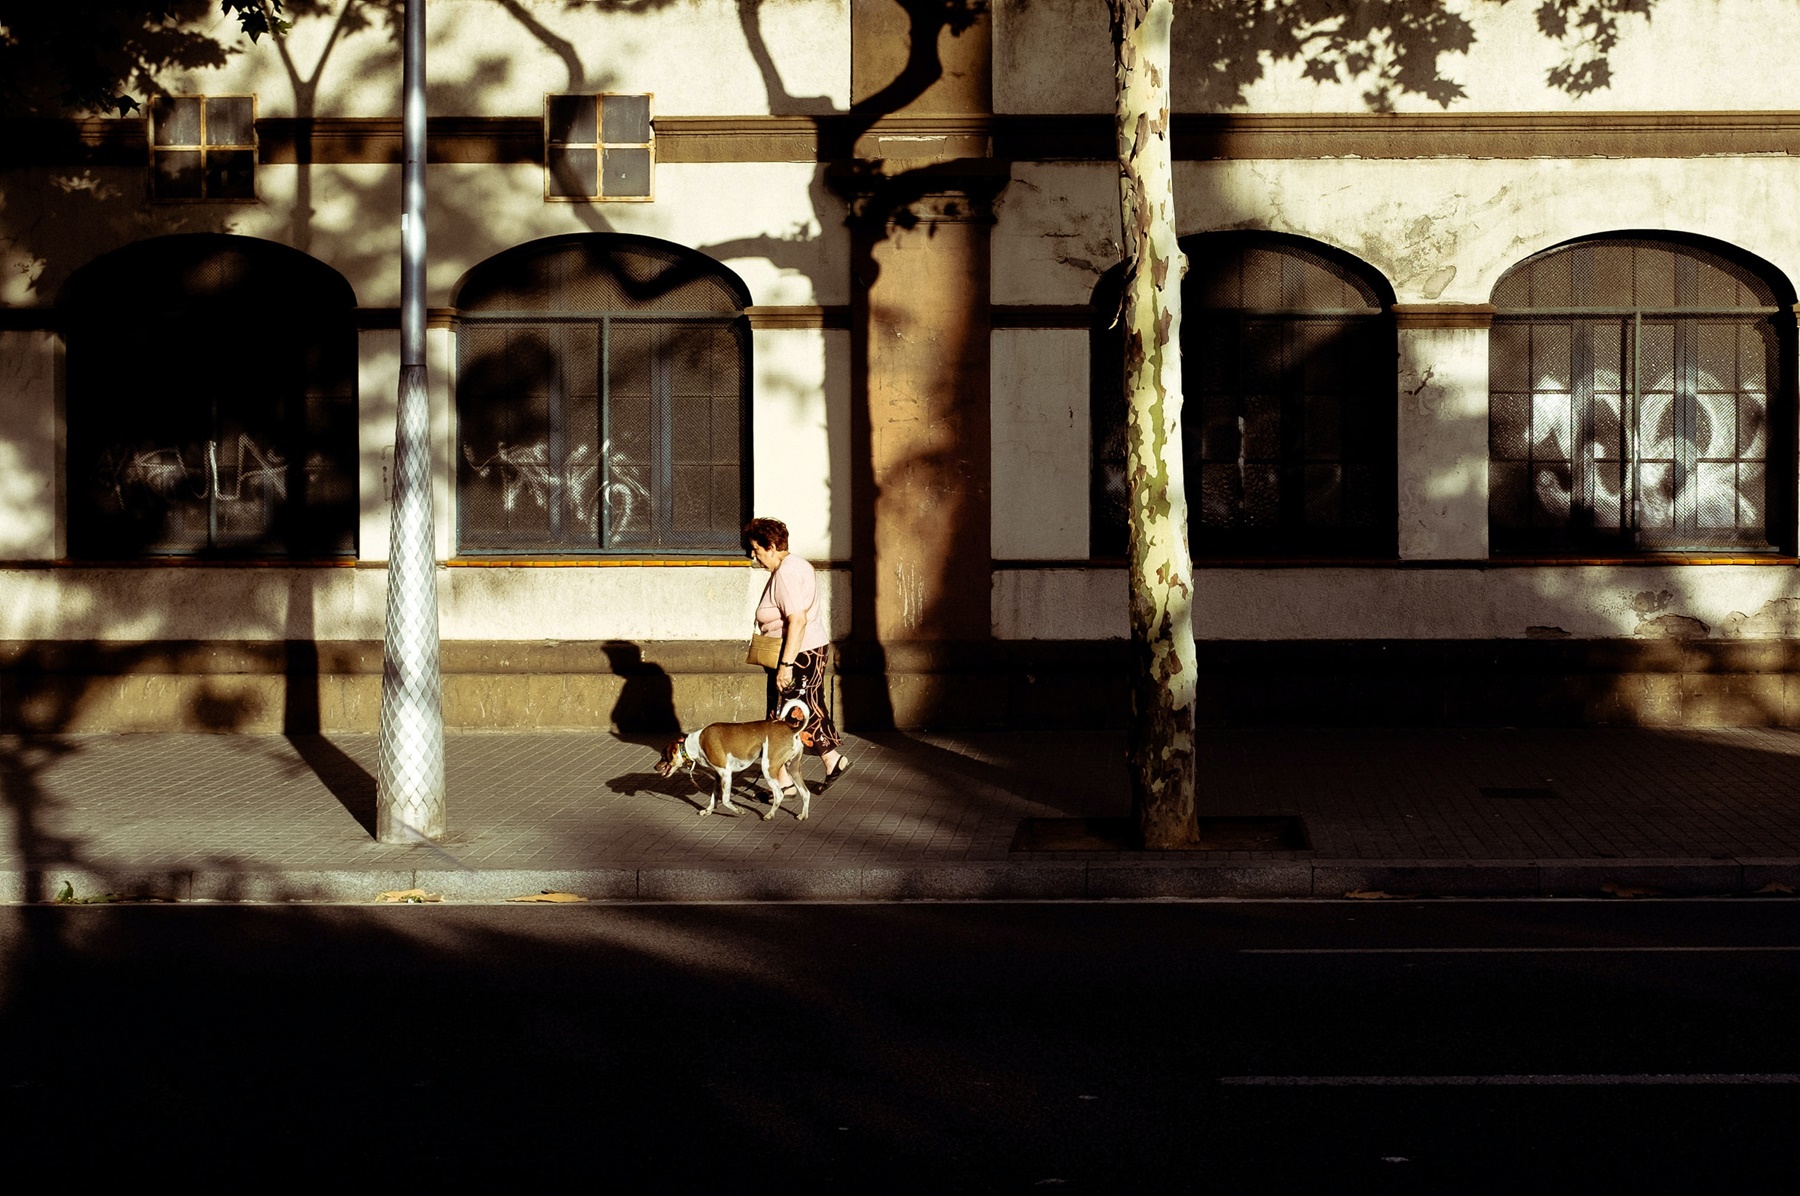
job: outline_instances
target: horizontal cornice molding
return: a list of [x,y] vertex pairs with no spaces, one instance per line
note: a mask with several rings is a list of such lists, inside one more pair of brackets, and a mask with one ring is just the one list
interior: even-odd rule
[[849,305],[797,306],[750,306],[744,313],[753,329],[848,329],[851,325],[851,310]]
[[1494,320],[1495,308],[1490,304],[1443,303],[1439,304],[1394,304],[1391,309],[1398,329],[1405,330],[1444,329],[1488,329]]
[[[850,325],[850,310],[848,305],[795,305],[791,306],[751,306],[743,312],[753,329],[847,329]],[[364,307],[356,309],[355,320],[358,327],[365,330],[397,330],[400,326],[400,309],[396,307]],[[433,307],[427,311],[427,328],[446,329],[456,326],[458,313],[455,308]]]
[[[1180,160],[1253,160],[1349,157],[1506,159],[1607,157],[1638,158],[1800,154],[1800,112],[1731,112],[1387,113],[1176,114],[1173,119],[1173,155]],[[836,113],[818,115],[664,116],[654,119],[657,158],[669,163],[966,159],[1111,161],[1117,155],[1111,114],[1047,114],[868,117]],[[142,118],[33,118],[0,122],[0,166],[145,165],[148,159]],[[260,163],[399,163],[402,121],[396,117],[268,117],[257,122]],[[428,120],[427,160],[436,163],[542,164],[543,122],[538,116],[438,116]]]

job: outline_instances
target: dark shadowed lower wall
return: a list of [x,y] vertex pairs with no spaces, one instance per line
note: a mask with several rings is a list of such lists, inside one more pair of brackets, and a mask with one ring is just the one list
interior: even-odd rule
[[[1800,641],[1611,640],[1200,642],[1202,721],[1209,725],[1591,725],[1800,727]],[[276,733],[292,727],[295,713],[322,732],[375,730],[379,701],[380,645],[374,642],[249,641],[0,642],[0,732],[209,730]],[[571,728],[646,732],[764,716],[768,701],[764,672],[741,663],[743,646],[735,642],[444,642],[445,719],[455,729]],[[989,641],[985,643],[861,645],[842,643],[833,697],[840,723],[849,730],[1115,728],[1124,724],[1126,650],[1121,641]]]

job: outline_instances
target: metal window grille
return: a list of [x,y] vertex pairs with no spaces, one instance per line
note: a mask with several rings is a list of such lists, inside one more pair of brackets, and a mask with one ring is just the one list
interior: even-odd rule
[[1792,468],[1778,450],[1771,396],[1783,393],[1779,298],[1769,281],[1728,256],[1685,243],[1647,238],[1610,238],[1557,248],[1521,264],[1504,276],[1493,293],[1497,312],[1490,343],[1490,529],[1492,546],[1499,552],[1579,551],[1589,549],[1772,551],[1773,482]]
[[[220,556],[319,559],[354,554],[356,525],[357,349],[351,289],[333,270],[290,249],[241,238],[203,234],[143,241],[99,260],[72,277],[61,300],[67,327],[69,542],[72,556],[106,560],[159,556]],[[156,295],[125,320],[115,313],[120,294]],[[243,325],[244,312],[257,313],[253,330]]]
[[[1368,270],[1344,256],[1293,239],[1220,233],[1183,240],[1190,266],[1183,286],[1183,433],[1190,544],[1195,555],[1385,555],[1393,552],[1395,338],[1384,295]],[[1090,547],[1094,556],[1120,556],[1127,550],[1126,406],[1122,388],[1122,335],[1111,326],[1123,280],[1119,275],[1097,289],[1092,383],[1095,456]]]
[[546,95],[545,194],[546,201],[651,201],[653,197],[654,163],[654,135],[650,94],[601,94],[593,95]]
[[458,516],[458,551],[476,553],[734,552],[747,507],[749,336],[741,311],[746,299],[710,258],[630,238],[583,238],[503,256],[477,272],[460,297]]
[[157,201],[255,200],[256,108],[254,95],[158,97],[151,101],[149,116],[151,194]]

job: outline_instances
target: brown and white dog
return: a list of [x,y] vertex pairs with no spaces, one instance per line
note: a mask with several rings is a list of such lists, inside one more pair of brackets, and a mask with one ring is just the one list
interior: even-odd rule
[[668,744],[655,768],[663,778],[685,768],[691,780],[697,767],[706,769],[719,777],[719,789],[698,813],[705,817],[721,801],[725,810],[735,814],[739,809],[730,801],[733,774],[758,764],[772,792],[770,807],[762,817],[765,821],[773,818],[784,796],[773,776],[791,763],[789,775],[802,802],[797,821],[808,818],[811,796],[801,776],[798,764],[802,751],[801,731],[808,719],[805,705],[793,698],[783,707],[782,718],[738,723],[714,722]]

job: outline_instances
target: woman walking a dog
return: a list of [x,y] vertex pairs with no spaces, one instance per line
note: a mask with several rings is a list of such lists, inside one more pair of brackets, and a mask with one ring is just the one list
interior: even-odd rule
[[[779,519],[755,518],[743,528],[743,539],[750,557],[771,575],[758,603],[755,616],[759,635],[779,641],[779,654],[772,671],[776,694],[774,710],[780,710],[793,698],[805,704],[808,717],[800,735],[806,752],[820,757],[827,773],[816,789],[821,792],[847,772],[852,762],[838,750],[841,739],[825,707],[824,697],[830,656],[829,632],[818,610],[816,573],[808,561],[789,551],[789,529]],[[784,789],[791,783],[784,767],[772,781]]]

